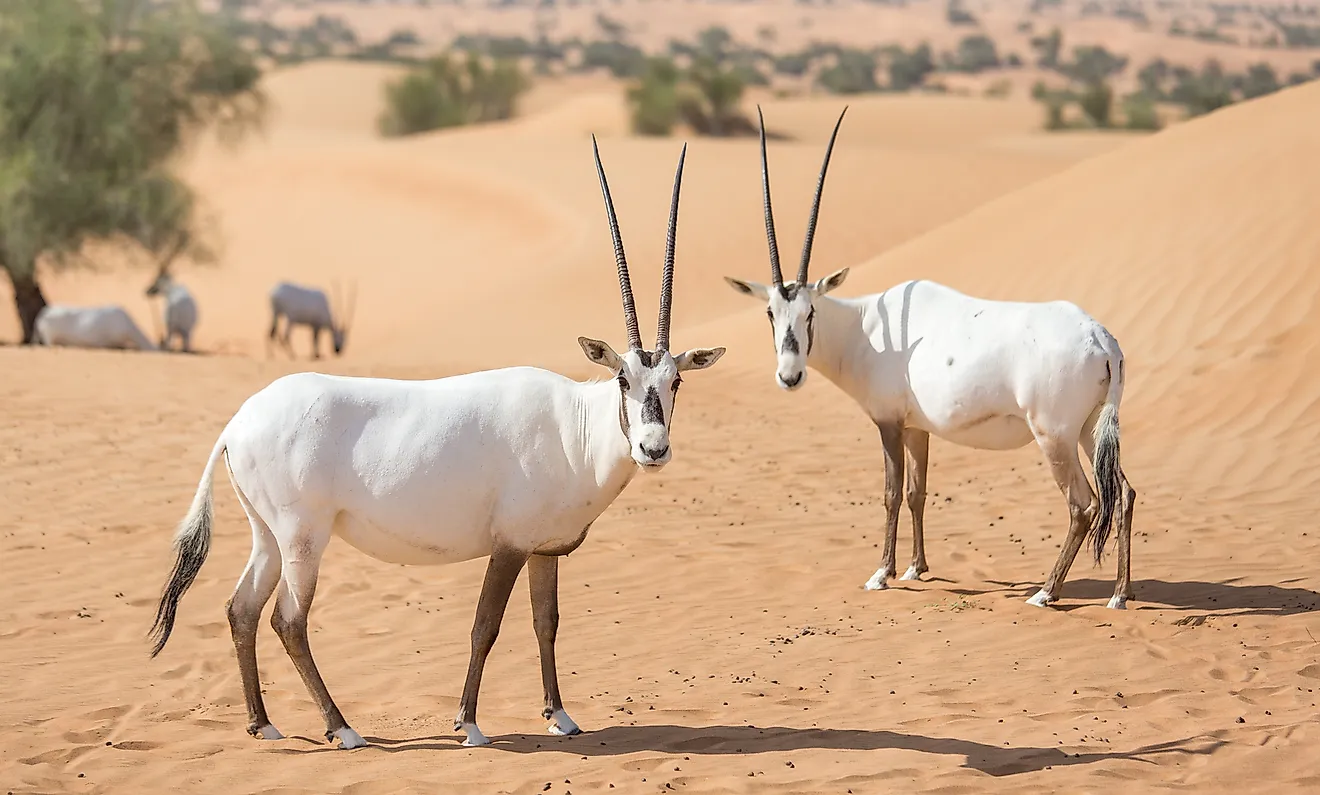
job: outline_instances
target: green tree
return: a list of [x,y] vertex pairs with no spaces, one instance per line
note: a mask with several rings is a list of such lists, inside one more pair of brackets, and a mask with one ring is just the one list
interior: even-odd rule
[[677,93],[680,76],[679,70],[671,59],[662,57],[648,58],[646,70],[640,80],[629,88],[628,96],[631,112],[632,129],[637,133],[644,135],[669,135],[678,118],[678,102]]
[[866,51],[853,49],[844,49],[837,52],[835,64],[821,72],[817,78],[817,82],[831,93],[840,94],[852,94],[879,91],[879,87],[875,74],[878,66],[875,56]]
[[451,53],[436,56],[385,86],[386,107],[378,120],[378,129],[384,136],[400,136],[460,125],[509,119],[515,115],[517,99],[529,88],[529,82],[513,60],[496,58],[489,62],[478,53],[469,51],[463,59]]
[[11,280],[25,344],[31,342],[36,315],[46,304],[39,285],[38,262],[73,268],[87,261],[77,255],[89,239],[124,236],[159,255],[194,241],[195,201],[189,188],[169,171],[169,165],[202,131],[213,129],[223,142],[232,143],[261,122],[266,103],[257,86],[260,74],[252,58],[216,19],[202,14],[192,0],[161,4],[135,0],[6,0],[5,14],[0,15],[0,266]]
[[1100,128],[1107,128],[1111,126],[1111,119],[1113,96],[1112,88],[1104,81],[1095,81],[1087,84],[1077,98],[1080,108],[1093,125]]
[[930,46],[924,42],[910,51],[905,51],[900,47],[895,47],[891,53],[888,66],[889,80],[889,89],[893,91],[906,91],[921,85],[929,74],[935,70],[935,64]]

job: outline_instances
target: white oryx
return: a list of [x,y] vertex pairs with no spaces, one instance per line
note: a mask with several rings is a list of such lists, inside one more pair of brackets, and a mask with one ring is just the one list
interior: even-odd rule
[[191,335],[197,321],[198,313],[196,302],[186,287],[172,278],[163,268],[145,293],[149,297],[160,295],[165,299],[163,311],[164,330],[160,345],[161,350],[167,350],[173,338],[177,336],[180,341],[181,351],[191,352]]
[[[295,356],[289,339],[294,325],[304,325],[310,327],[312,334],[312,359],[319,359],[319,340],[322,329],[330,331],[334,353],[338,355],[342,353],[351,323],[356,293],[356,285],[351,286],[347,308],[342,305],[332,310],[331,303],[323,291],[282,281],[272,289],[269,295],[272,317],[267,346],[269,351],[270,340],[278,340],[290,356]],[[285,327],[281,335],[278,331],[278,324],[281,316],[285,318]]]
[[[815,282],[808,281],[808,268],[823,186],[841,115],[830,140],[818,180],[796,282],[783,283],[773,222],[763,119],[761,145],[764,206],[772,279],[770,286],[725,277],[738,292],[766,301],[777,357],[776,383],[787,391],[802,387],[809,365],[850,395],[878,427],[886,460],[885,499],[887,530],[883,563],[864,587],[881,590],[896,573],[896,536],[902,499],[906,449],[906,495],[913,524],[913,558],[902,579],[913,580],[928,570],[924,549],[923,524],[930,433],[965,447],[999,450],[1018,448],[1034,440],[1040,446],[1069,505],[1070,528],[1051,576],[1029,602],[1040,607],[1056,601],[1070,566],[1089,533],[1098,565],[1113,523],[1118,521],[1118,572],[1115,592],[1107,606],[1122,609],[1130,597],[1130,540],[1135,494],[1120,468],[1118,412],[1124,385],[1124,357],[1114,336],[1076,305],[1063,301],[1032,303],[982,300],[929,281],[907,281],[880,293],[848,299],[826,296],[845,281],[847,267]],[[1077,455],[1079,442],[1093,462],[1098,500]]]
[[152,656],[160,652],[171,633],[180,599],[194,580],[208,553],[212,530],[212,476],[222,459],[253,531],[252,555],[227,607],[249,714],[248,732],[260,738],[282,737],[268,719],[262,698],[255,651],[256,630],[264,604],[279,587],[271,623],[325,718],[327,738],[349,748],[366,744],[345,721],[319,675],[308,644],[307,624],[322,555],[333,534],[376,559],[398,564],[447,564],[490,555],[472,629],[470,663],[454,728],[466,732],[465,746],[488,743],[477,724],[477,700],[484,664],[496,638],[515,579],[527,565],[550,733],[568,736],[581,731],[563,709],[553,653],[558,621],[557,560],[583,543],[590,527],[640,469],[656,471],[671,460],[669,428],[682,371],[705,369],[721,358],[724,348],[669,352],[674,244],[683,156],[675,176],[663,273],[656,351],[643,350],[621,237],[598,150],[595,159],[613,241],[630,345],[623,355],[601,340],[578,338],[588,359],[610,370],[612,378],[580,383],[541,368],[513,367],[424,381],[345,377],[306,373],[283,377],[248,399],[224,428],[208,460],[192,504],[175,537],[176,562],[157,609]]
[[143,334],[131,317],[122,307],[113,305],[90,307],[62,305],[48,305],[39,312],[34,324],[35,340],[44,345],[94,348],[156,350],[156,346]]

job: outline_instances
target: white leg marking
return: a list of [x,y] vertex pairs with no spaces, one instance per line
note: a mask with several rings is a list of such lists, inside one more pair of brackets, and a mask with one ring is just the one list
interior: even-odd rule
[[901,579],[907,581],[920,580],[920,574],[915,566],[910,566],[908,570],[902,575]]
[[281,732],[271,724],[267,724],[258,730],[259,739],[266,740],[279,740],[284,738]]
[[888,588],[886,581],[888,577],[888,571],[883,568],[874,573],[864,586],[865,590],[871,591],[884,590]]
[[348,727],[344,727],[332,733],[341,741],[343,749],[350,749],[368,746],[367,741],[363,738],[354,730]]
[[1028,604],[1039,607],[1044,607],[1058,600],[1047,592],[1042,589],[1035,595],[1027,600]]
[[1121,610],[1126,609],[1127,603],[1127,596],[1115,595],[1109,601],[1107,605],[1108,609],[1117,609]]
[[550,734],[561,736],[573,736],[581,733],[580,728],[563,709],[555,711],[552,715],[553,722],[550,726],[548,730]]
[[462,744],[469,747],[483,746],[490,744],[490,740],[483,734],[475,723],[466,723],[461,726],[467,737]]

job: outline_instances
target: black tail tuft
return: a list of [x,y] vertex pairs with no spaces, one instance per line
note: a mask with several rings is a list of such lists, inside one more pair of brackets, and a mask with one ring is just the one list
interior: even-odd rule
[[212,513],[209,482],[204,482],[205,492],[198,495],[175,540],[176,560],[159,602],[154,622],[148,634],[153,642],[151,657],[155,657],[162,651],[172,632],[180,600],[196,579],[209,553],[212,530]]
[[1093,467],[1099,502],[1099,511],[1092,526],[1091,538],[1095,562],[1099,564],[1102,560],[1104,550],[1115,519],[1119,511],[1122,488],[1120,457],[1118,410],[1115,404],[1107,403],[1102,409],[1094,430],[1095,441]]

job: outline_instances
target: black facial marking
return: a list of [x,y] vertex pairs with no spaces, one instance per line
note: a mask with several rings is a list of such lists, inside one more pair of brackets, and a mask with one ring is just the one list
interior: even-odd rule
[[627,381],[621,374],[617,379],[620,389],[621,396],[619,413],[620,425],[626,440],[628,437],[630,427],[626,409],[626,397],[629,386]]
[[781,352],[797,354],[800,353],[800,347],[798,341],[791,328],[786,331],[781,347]]
[[781,284],[778,288],[781,295],[785,300],[791,302],[797,294],[801,285],[795,282],[787,284]]
[[648,368],[653,367],[658,361],[660,357],[652,352],[638,349],[637,354],[642,365]]
[[663,410],[657,390],[653,387],[649,387],[645,397],[642,409],[642,422],[649,424],[664,424],[664,417]]
[[815,312],[814,307],[808,315],[807,324],[808,345],[807,350],[809,355],[814,344],[814,320]]

